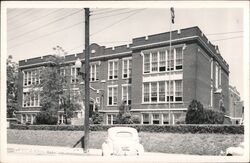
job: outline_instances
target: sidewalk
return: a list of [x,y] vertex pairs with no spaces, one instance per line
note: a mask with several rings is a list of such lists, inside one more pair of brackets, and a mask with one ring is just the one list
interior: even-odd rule
[[121,156],[101,157],[101,149],[89,149],[89,153],[84,153],[83,149],[81,148],[62,147],[48,146],[27,145],[15,144],[7,144],[7,157],[6,162],[31,162],[33,163],[38,162],[52,162],[57,163],[68,162],[72,163],[77,162],[91,162],[95,163],[98,162],[117,162],[115,163],[124,162],[140,162],[144,163],[151,162],[193,162],[238,162],[241,160],[247,161],[243,157],[239,157],[235,156],[231,157],[225,156],[207,156],[195,155],[175,154],[159,153],[149,152],[145,152],[143,156]]
[[50,154],[48,155],[55,154],[59,154],[74,155],[78,155],[101,156],[101,150],[99,149],[89,149],[88,153],[85,153],[83,149],[84,148],[74,148],[68,147],[50,146],[31,145],[13,144],[7,144],[7,152],[10,153],[23,153],[34,154],[43,155]]

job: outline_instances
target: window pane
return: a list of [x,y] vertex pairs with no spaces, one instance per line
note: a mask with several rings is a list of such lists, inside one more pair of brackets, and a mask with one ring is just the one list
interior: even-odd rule
[[151,84],[151,102],[156,102],[157,100],[157,84],[158,83],[154,82],[152,83]]
[[167,52],[163,51],[158,52],[160,53],[160,62],[159,71],[165,71],[166,69],[166,53]]
[[163,101],[164,103],[165,99],[165,82],[159,82],[159,101]]
[[144,56],[144,73],[149,73],[150,71],[150,54],[149,53],[145,53]]
[[149,83],[144,83],[144,102],[149,102]]
[[153,52],[152,55],[152,72],[158,71],[158,57],[157,52]]

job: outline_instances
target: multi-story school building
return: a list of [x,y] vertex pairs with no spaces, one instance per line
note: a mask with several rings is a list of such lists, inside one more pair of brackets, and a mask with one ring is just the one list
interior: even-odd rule
[[[206,37],[204,33],[197,27],[188,28],[172,31],[171,48],[170,47],[170,32],[156,34],[137,38],[133,38],[131,44],[107,48],[97,44],[90,44],[90,96],[92,106],[98,106],[98,111],[104,114],[104,124],[113,124],[122,101],[131,106],[131,111],[133,115],[139,116],[142,124],[176,124],[185,116],[189,103],[194,99],[200,101],[205,107],[218,109],[222,104],[227,110],[229,107],[229,66],[220,53],[218,46],[213,45]],[[33,95],[32,97],[26,98],[29,93],[29,87],[33,84],[40,81],[35,75],[41,67],[47,64],[46,60],[50,55],[19,61],[19,104],[21,107],[19,112],[19,117],[22,123],[29,122],[33,123],[34,119],[40,108],[39,95]],[[70,74],[73,86],[76,81],[77,75],[74,65],[78,58],[84,63],[84,51],[83,53],[73,54],[65,56],[65,62],[69,68],[66,73]],[[84,110],[80,110],[76,117],[82,117]],[[63,118],[59,113],[59,119]],[[76,90],[82,88],[75,88]]]

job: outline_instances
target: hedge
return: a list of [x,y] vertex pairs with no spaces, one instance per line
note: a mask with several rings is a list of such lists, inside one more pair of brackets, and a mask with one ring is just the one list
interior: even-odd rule
[[[90,125],[90,131],[106,131],[111,127],[118,127],[123,126],[136,128],[139,132],[145,132],[176,133],[211,133],[232,134],[244,134],[244,126],[242,125],[210,125],[204,124],[200,125],[194,124],[169,125],[148,125],[129,124],[125,125]],[[10,129],[31,130],[58,130],[79,131],[83,131],[85,126],[81,125],[29,125],[11,124]]]

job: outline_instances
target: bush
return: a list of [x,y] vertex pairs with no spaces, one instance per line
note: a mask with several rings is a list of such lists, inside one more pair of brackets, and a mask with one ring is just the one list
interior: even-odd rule
[[[171,125],[145,125],[125,124],[119,124],[115,125],[90,125],[89,129],[91,130],[89,131],[106,131],[111,127],[119,127],[117,126],[131,127],[135,128],[140,132],[144,132],[163,133],[210,133],[231,134],[244,134],[244,126],[242,125],[210,125],[206,124],[200,125],[195,124]],[[82,131],[84,130],[84,126],[80,125],[27,125],[11,124],[10,127],[11,129],[30,130],[55,130],[53,131],[60,130],[78,131]]]
[[203,106],[199,101],[193,100],[190,104],[188,108],[188,110],[186,114],[186,119],[185,117],[186,124],[223,124],[224,120],[224,114],[223,112],[215,111],[217,110],[207,109],[203,108]]
[[103,121],[103,115],[97,111],[96,111],[92,113],[92,123],[95,124],[101,124]]
[[57,117],[52,114],[48,112],[42,111],[43,112],[39,112],[36,117],[36,121],[35,121],[36,123],[34,124],[42,124],[53,125],[57,124],[57,119],[58,121]]
[[131,106],[127,105],[126,104],[124,100],[119,108],[119,112],[116,118],[116,124],[133,124],[132,117],[130,110]]
[[132,115],[131,119],[134,125],[135,124],[140,124],[141,123],[140,118],[138,115]]

